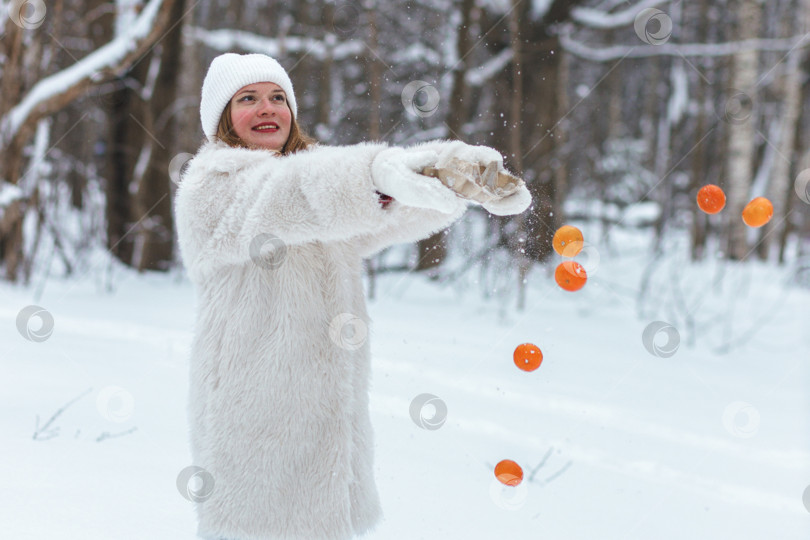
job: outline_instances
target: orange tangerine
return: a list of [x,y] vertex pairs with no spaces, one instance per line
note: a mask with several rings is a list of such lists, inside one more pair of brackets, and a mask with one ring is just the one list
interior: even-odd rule
[[[584,239],[582,233],[577,227],[566,225],[559,228],[555,233],[552,241],[554,250],[562,256],[565,249],[565,256],[572,257],[576,255],[581,251]],[[564,249],[568,246],[575,242],[578,242],[578,246],[574,248]]]
[[701,210],[708,214],[715,214],[719,212],[724,208],[726,201],[726,197],[722,189],[718,186],[711,184],[703,186],[698,192],[697,197],[697,204]]
[[587,274],[584,268],[578,263],[574,261],[568,260],[559,264],[555,271],[555,281],[560,287],[568,291],[576,291],[582,288],[585,284],[587,280]]
[[742,218],[745,224],[751,227],[756,228],[760,227],[769,222],[773,215],[773,205],[767,198],[761,197],[756,197],[746,205],[742,212]]
[[499,481],[506,485],[512,486],[516,486],[520,484],[523,478],[523,470],[516,462],[506,459],[499,462],[495,467],[495,475]]
[[517,346],[513,354],[514,363],[520,369],[528,372],[536,370],[540,365],[543,359],[543,355],[539,347],[531,343],[524,343]]

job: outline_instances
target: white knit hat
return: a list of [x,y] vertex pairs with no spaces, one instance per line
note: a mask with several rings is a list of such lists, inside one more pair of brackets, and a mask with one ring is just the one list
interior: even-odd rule
[[202,88],[200,114],[203,130],[209,141],[214,141],[221,115],[228,103],[237,91],[247,85],[262,82],[271,82],[279,85],[285,93],[293,118],[297,118],[297,107],[291,80],[282,66],[272,57],[261,54],[251,54],[241,55],[233,53],[226,53],[214,58],[205,77]]

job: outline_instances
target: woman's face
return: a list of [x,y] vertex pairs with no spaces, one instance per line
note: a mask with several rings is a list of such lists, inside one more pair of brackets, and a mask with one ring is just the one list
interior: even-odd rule
[[284,91],[277,84],[269,82],[262,82],[245,86],[236,92],[231,100],[231,119],[236,135],[249,145],[267,149],[281,151],[289,136],[292,116]]

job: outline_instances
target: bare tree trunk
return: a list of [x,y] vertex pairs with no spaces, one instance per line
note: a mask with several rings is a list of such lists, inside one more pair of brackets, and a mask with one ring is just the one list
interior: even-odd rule
[[[320,75],[319,94],[318,124],[331,130],[331,123],[330,119],[332,87],[332,74],[334,61],[333,56],[333,47],[329,46],[327,50]],[[329,21],[333,20],[335,16],[334,5],[330,3],[323,4],[324,15],[324,19],[326,23],[325,39],[328,44],[338,40],[329,25]],[[374,85],[379,83],[375,79],[373,69],[372,71],[371,82],[372,88],[371,93],[375,93]],[[372,40],[376,38],[376,29],[372,23]],[[373,11],[373,7],[368,10]],[[376,43],[372,46],[376,47]]]
[[[592,144],[598,147],[604,155],[608,153],[612,144],[623,136],[622,121],[622,106],[625,99],[625,87],[627,74],[621,66],[623,60],[618,60],[611,63],[603,85],[608,91],[608,112],[606,129],[601,129],[603,122],[593,122],[598,126],[593,129],[596,136]],[[657,104],[657,88],[652,81],[658,81],[657,76],[649,79],[651,83],[651,90],[648,94],[646,103],[651,105],[642,109],[641,122],[641,127],[645,128],[645,118],[654,118],[657,111],[652,104]],[[598,217],[600,222],[601,240],[606,246],[609,242],[610,232],[613,222],[607,211],[600,211]],[[609,201],[608,192],[611,181],[602,174],[595,173],[591,175],[599,189],[598,195],[603,203]],[[609,31],[609,42],[616,42],[616,31]],[[561,215],[559,223],[563,223],[565,216]],[[650,151],[649,155],[654,157],[654,152]],[[556,209],[561,212],[561,206]]]
[[[786,249],[788,237],[794,232],[798,232],[798,237],[796,258],[800,259],[805,255],[805,251],[808,246],[808,228],[810,222],[807,218],[808,214],[806,205],[804,200],[797,197],[793,187],[791,187],[785,209],[788,213],[795,209],[799,211],[795,220],[785,220],[785,226],[781,229],[780,239],[779,262],[783,263],[786,259]],[[800,115],[800,119],[796,124],[795,139],[796,143],[795,154],[797,156],[794,174],[798,175],[803,170],[810,169],[810,131],[807,127],[807,116]],[[805,81],[800,85],[801,103],[807,103],[810,99],[810,82]],[[810,72],[810,57],[804,55],[800,70],[804,73]],[[810,19],[810,8],[805,13]],[[808,0],[802,0],[803,4],[807,4]]]
[[[568,123],[561,122],[555,130],[555,158],[557,165],[554,170],[554,179],[556,186],[554,208],[559,223],[563,223],[567,220],[563,205],[568,193],[568,163],[569,153],[565,147],[568,135],[566,128]],[[560,114],[566,114],[570,107],[568,96],[570,61],[570,55],[561,49],[556,53],[560,56],[558,69],[557,92],[557,107]],[[619,111],[618,125],[621,125],[621,112]]]
[[[776,246],[780,245],[780,251],[784,250],[783,241],[787,239],[783,232],[787,225],[788,204],[793,193],[791,178],[791,169],[795,148],[795,135],[800,114],[801,100],[802,58],[806,56],[805,50],[801,48],[790,51],[786,63],[781,87],[783,113],[781,119],[780,137],[778,143],[778,150],[768,187],[767,196],[774,206],[774,215],[771,221],[763,227],[763,239],[758,253],[765,259]],[[790,35],[797,29],[807,28],[806,23],[810,6],[810,0],[802,0],[799,4],[798,14],[791,14],[785,22],[783,34]]]
[[[676,109],[679,92],[688,93],[688,84],[686,72],[685,60],[680,58],[666,60],[669,74],[668,85],[662,81],[660,84],[666,88],[664,94],[668,96],[666,106],[660,111],[659,126],[655,164],[655,174],[658,184],[656,191],[660,209],[660,214],[654,225],[655,231],[655,252],[662,251],[664,234],[668,221],[674,213],[674,206],[673,202],[675,193],[674,182],[667,176],[670,172],[673,140],[679,140],[678,129],[682,122],[685,113]],[[675,31],[676,39],[680,37],[682,16],[681,6],[673,3],[670,13]]]
[[[727,253],[731,259],[740,260],[746,256],[748,249],[746,237],[747,229],[740,217],[744,207],[748,202],[753,175],[753,161],[755,128],[753,118],[739,118],[729,122],[728,155],[728,176],[729,180],[727,216],[729,220]],[[734,56],[731,85],[732,90],[728,92],[730,98],[740,101],[748,100],[756,105],[756,81],[758,70],[758,53],[755,49],[738,52]],[[738,28],[736,35],[739,40],[756,38],[760,25],[760,4],[755,0],[737,0]],[[738,95],[734,96],[734,92],[743,92],[745,96]],[[725,105],[733,107],[733,102]]]
[[[622,106],[625,98],[624,91],[626,79],[626,75],[623,71],[620,65],[622,61],[618,60],[611,63],[605,83],[609,93],[608,102],[607,129],[605,141],[613,141],[622,137]],[[607,42],[612,43],[617,41],[615,37],[616,31],[609,31]]]
[[578,2],[570,0],[553,0],[541,21],[533,19],[530,13],[531,5],[525,2],[519,4],[519,20],[525,29],[523,66],[533,66],[526,74],[522,91],[525,98],[521,104],[522,117],[529,129],[523,133],[523,139],[529,147],[522,151],[523,168],[526,172],[527,186],[532,195],[533,204],[523,215],[526,231],[525,253],[531,260],[540,262],[545,261],[553,252],[551,240],[556,229],[562,224],[559,203],[562,196],[558,182],[560,175],[556,173],[557,131],[569,111],[565,110],[559,95],[559,79],[561,68],[561,47],[559,37],[553,30],[556,25],[570,18],[570,11]]
[[[65,154],[86,164],[92,163],[93,157],[92,151],[95,140],[80,129],[67,131],[81,121],[87,108],[73,105],[65,108],[64,114],[60,114],[52,124],[55,132],[67,133],[59,141],[59,147]],[[78,24],[71,24],[70,36],[80,35],[87,36],[93,50],[103,45],[109,38],[105,35],[103,41],[99,35],[90,31],[93,20],[99,18],[97,9],[107,2],[101,0],[88,0],[82,7],[87,17]],[[66,182],[70,189],[72,208],[79,210],[85,205],[83,199],[87,180],[86,168],[71,167],[67,173]],[[52,16],[49,10],[48,16],[53,17],[54,27],[52,37],[55,42],[63,43],[66,17],[63,12],[64,1],[60,0],[55,3],[56,8]],[[60,48],[50,55],[48,65],[44,70],[45,74],[53,72],[53,68],[64,64],[60,60],[71,60],[69,50]],[[92,28],[97,31],[98,26]]]
[[[0,117],[4,116],[18,101],[25,85],[23,80],[24,72],[23,30],[8,19],[5,23],[5,34],[2,38],[2,53],[4,57],[3,74],[0,84]],[[23,252],[22,221],[28,203],[24,200],[16,200],[4,209],[0,226],[0,256],[5,264],[5,278],[13,282],[17,279],[18,268],[22,263]],[[23,160],[23,142],[30,137],[30,129],[26,136],[13,139],[11,145],[5,149],[0,165],[0,179],[16,185],[20,176]]]
[[[518,176],[523,176],[522,132],[523,76],[522,77],[523,57],[521,43],[522,35],[518,8],[521,0],[512,0],[512,8],[509,13],[509,22],[510,44],[512,51],[512,90],[509,111],[509,152],[512,157],[510,163],[513,170]],[[514,254],[518,262],[518,287],[517,309],[521,311],[525,310],[526,294],[526,278],[531,267],[532,260],[521,251],[527,236],[526,226],[523,215],[517,217],[518,225],[517,232],[518,248]]]
[[[468,108],[465,101],[465,96],[467,92],[465,81],[467,66],[465,59],[471,46],[469,35],[474,0],[462,0],[459,8],[461,13],[462,21],[458,31],[456,49],[459,59],[453,73],[453,86],[450,99],[450,111],[448,117],[449,138],[455,138],[462,136],[462,128],[467,119]],[[445,239],[448,231],[444,230],[418,242],[418,261],[415,270],[425,270],[439,266],[447,256],[447,247]]]
[[[26,87],[24,66],[30,65],[25,59],[25,52],[23,44],[24,31],[9,20],[5,23],[5,34],[2,38],[2,50],[0,50],[4,58],[2,79],[0,83],[0,117],[4,117],[12,107],[18,103]],[[23,161],[23,143],[33,134],[33,126],[27,126],[27,132],[21,136],[11,141],[12,145],[4,149],[3,158],[0,162],[0,178],[15,185],[19,177]]]
[[[540,263],[552,254],[551,239],[559,224],[555,202],[557,198],[551,159],[554,149],[554,130],[559,118],[556,97],[556,75],[558,67],[558,58],[556,54],[560,49],[558,42],[555,38],[546,38],[542,43],[532,43],[537,47],[532,63],[536,62],[537,66],[526,79],[527,88],[524,95],[548,97],[534,111],[534,121],[528,123],[532,132],[526,138],[530,148],[521,154],[525,160],[524,169],[531,172],[527,181],[527,186],[532,196],[533,204],[523,217],[526,233],[526,255]],[[528,55],[524,62],[530,62]]]
[[472,21],[472,12],[474,8],[474,0],[462,0],[459,8],[462,20],[458,30],[456,46],[456,50],[459,57],[459,61],[453,72],[453,84],[449,104],[450,108],[447,119],[447,124],[450,138],[464,138],[462,131],[468,115],[469,108],[466,101],[469,94],[465,80],[468,64],[466,60],[471,47],[470,28]]
[[[164,37],[159,46],[160,51],[153,49],[153,54],[159,54],[159,70],[151,97],[144,110],[151,126],[146,126],[153,132],[144,139],[145,144],[150,145],[149,159],[136,196],[136,216],[141,224],[138,228],[137,241],[139,257],[134,266],[140,271],[147,269],[166,271],[170,269],[173,256],[173,218],[170,192],[169,163],[176,151],[171,138],[164,135],[171,132],[169,124],[174,118],[172,111],[177,95],[182,47],[181,39],[182,23],[172,28]],[[174,21],[181,21],[185,8],[185,0],[176,0],[170,18]]]
[[659,115],[659,106],[662,98],[659,89],[658,81],[661,79],[663,71],[662,64],[664,60],[660,57],[654,57],[649,59],[648,65],[645,72],[647,74],[646,78],[649,82],[650,91],[645,93],[643,108],[643,112],[639,123],[640,131],[640,136],[643,140],[648,141],[649,152],[645,161],[645,167],[654,171],[655,165],[656,154],[654,150],[657,146],[657,119]]
[[[692,260],[699,260],[703,259],[707,236],[708,217],[696,204],[692,204],[691,253]],[[696,193],[705,182],[707,169],[706,164],[706,154],[705,150],[706,144],[699,144],[694,151],[691,165],[691,176],[689,184],[689,194]],[[709,105],[706,98],[707,88],[707,83],[702,74],[697,78],[697,87],[695,100],[698,105],[695,133],[696,140],[704,136],[707,125],[707,119],[706,112]],[[700,14],[697,31],[697,42],[705,42],[707,35],[707,24],[709,0],[701,0],[700,9]]]
[[376,2],[371,2],[367,10],[369,20],[370,48],[378,53],[370,58],[371,64],[371,81],[370,94],[371,100],[369,124],[369,136],[371,140],[377,141],[380,137],[380,112],[382,101],[381,82],[382,84],[382,67],[377,55],[379,55],[378,31],[376,23]]
[[[657,193],[655,197],[660,207],[660,213],[654,224],[655,235],[655,252],[661,252],[664,227],[670,210],[671,198],[671,182],[665,178],[670,162],[670,150],[672,127],[665,107],[663,111],[659,111],[657,137],[657,144],[655,152],[654,172],[658,185],[656,189]],[[674,65],[669,71],[673,71]]]
[[[109,143],[107,156],[109,165],[106,186],[106,207],[107,247],[114,256],[127,265],[131,264],[135,237],[131,233],[136,222],[130,187],[139,155],[144,143],[143,120],[143,105],[133,89],[122,87],[111,93],[108,114],[110,125]],[[121,76],[130,85],[140,85],[144,79],[148,60]],[[135,122],[135,118],[141,118],[141,125]]]

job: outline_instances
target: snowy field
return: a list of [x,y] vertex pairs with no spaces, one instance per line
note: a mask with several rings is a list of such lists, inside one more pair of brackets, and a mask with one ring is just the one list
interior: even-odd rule
[[[650,271],[648,287],[638,294],[651,256],[644,245],[613,236],[611,244],[588,252],[589,283],[578,293],[563,292],[552,281],[553,266],[535,268],[529,276],[526,310],[516,311],[513,293],[482,298],[478,269],[445,286],[421,276],[389,273],[378,277],[376,297],[369,302],[373,363],[371,406],[375,435],[375,467],[385,518],[368,540],[691,539],[810,539],[810,512],[802,502],[810,478],[810,290],[791,283],[792,268],[761,264],[686,263],[676,242]],[[193,504],[178,491],[177,475],[190,464],[185,413],[188,367],[195,298],[192,286],[182,273],[141,275],[120,268],[107,276],[105,265],[71,281],[47,280],[41,297],[35,298],[41,277],[28,289],[0,284],[1,396],[0,430],[1,538],[48,540],[194,540],[196,527]],[[16,326],[17,314],[31,303],[44,307],[54,318],[53,334],[44,341],[26,341]],[[413,399],[429,392],[447,406],[446,422],[437,429],[420,428],[408,412]],[[672,356],[650,354],[641,339],[645,328],[654,321],[669,322],[680,334]],[[532,341],[545,353],[541,368],[527,373],[516,368],[511,358],[515,346]],[[492,474],[495,463],[510,458],[524,467],[525,479],[518,487],[501,486]],[[499,289],[515,279],[510,271],[493,267],[491,288]],[[672,352],[674,344],[661,332],[652,344]],[[45,422],[74,399],[48,426]],[[449,266],[463,265],[457,256]]]

